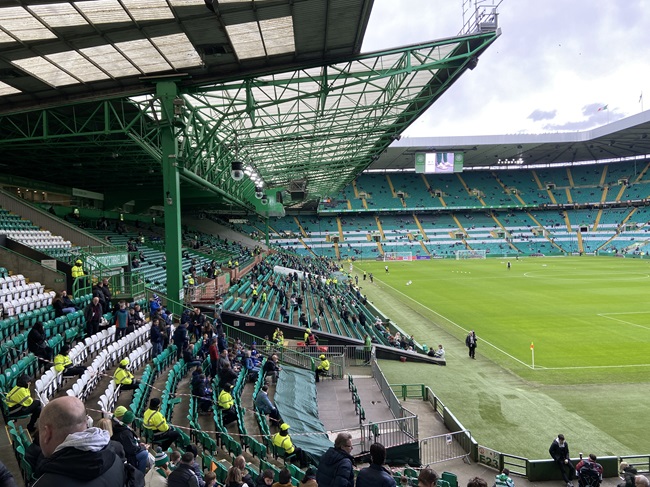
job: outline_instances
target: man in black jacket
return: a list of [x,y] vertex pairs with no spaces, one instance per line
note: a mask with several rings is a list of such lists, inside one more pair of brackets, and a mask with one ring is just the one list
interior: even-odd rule
[[[39,435],[40,443],[45,459],[39,464],[36,474],[38,478],[33,487],[90,487],[110,485],[120,486],[124,484],[125,471],[124,459],[119,457],[111,446],[109,432],[95,428],[87,428],[87,416],[84,404],[78,398],[71,396],[62,396],[51,401],[45,406],[39,420]],[[144,484],[142,475],[140,485]]]
[[354,474],[353,467],[354,461],[351,455],[352,447],[352,437],[350,433],[344,432],[337,435],[334,443],[334,447],[330,447],[321,458],[316,478],[319,487],[354,487]]
[[181,462],[173,472],[169,476],[167,480],[167,487],[199,487],[199,482],[195,472],[194,472],[192,464],[194,463],[194,454],[188,451],[184,453],[181,458]]
[[569,447],[563,434],[558,434],[557,438],[552,443],[549,449],[549,453],[560,470],[563,480],[567,483],[567,487],[573,487],[572,479],[575,469],[570,459]]

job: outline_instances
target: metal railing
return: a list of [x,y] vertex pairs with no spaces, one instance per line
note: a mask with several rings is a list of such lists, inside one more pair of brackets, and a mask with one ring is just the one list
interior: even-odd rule
[[404,444],[412,443],[418,441],[417,435],[418,423],[417,415],[416,415],[384,421],[367,423],[360,426],[363,449],[362,451],[369,451],[370,445],[378,441],[387,448]]
[[316,367],[314,357],[290,348],[278,345],[275,343],[259,338],[236,327],[224,323],[224,329],[228,337],[235,340],[239,339],[241,342],[249,345],[256,341],[256,348],[266,354],[277,354],[281,363],[287,364],[314,371]]
[[424,438],[419,441],[420,457],[422,464],[427,465],[470,456],[470,451],[466,446],[466,438],[468,434],[471,439],[470,431],[459,431],[459,432],[443,434]]
[[399,418],[403,417],[402,409],[403,408],[399,400],[388,383],[376,360],[373,355],[371,359],[371,363],[372,375],[379,386],[382,393],[394,417]]

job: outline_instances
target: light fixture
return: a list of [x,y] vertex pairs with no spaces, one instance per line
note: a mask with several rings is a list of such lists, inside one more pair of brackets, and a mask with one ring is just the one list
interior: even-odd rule
[[255,189],[255,197],[258,199],[262,199],[264,195],[263,188],[259,186],[258,185]]
[[233,160],[231,164],[231,176],[233,180],[237,181],[241,181],[244,177],[244,171],[243,162],[242,162],[238,160]]

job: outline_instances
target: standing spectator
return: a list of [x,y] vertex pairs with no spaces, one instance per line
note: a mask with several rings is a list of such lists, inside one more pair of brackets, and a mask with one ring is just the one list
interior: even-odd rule
[[74,279],[82,277],[84,277],[85,274],[83,270],[83,263],[81,259],[77,259],[74,266],[72,266],[71,271],[71,277]]
[[93,298],[97,297],[102,308],[102,315],[109,311],[104,292],[103,291],[103,281],[98,281],[96,285],[92,288],[92,292]]
[[30,421],[27,426],[27,430],[32,434],[35,429],[35,425],[41,413],[41,402],[31,397],[30,387],[32,379],[28,375],[24,374],[17,379],[16,384],[6,395],[4,399],[8,410],[8,420],[18,416],[23,416],[31,413]]
[[503,468],[501,473],[496,476],[495,481],[494,487],[515,487],[513,479],[509,477],[510,472],[508,468]]
[[210,345],[208,349],[208,353],[210,358],[210,374],[211,378],[215,378],[217,375],[218,368],[219,352],[217,344],[217,337],[213,337]]
[[316,477],[319,487],[354,487],[354,474],[353,467],[354,461],[351,455],[352,447],[352,438],[351,433],[343,432],[338,434],[334,442],[334,446],[329,448],[321,458]]
[[162,351],[163,347],[162,346],[163,339],[162,334],[160,327],[160,320],[156,318],[152,321],[152,325],[150,329],[150,340],[152,344],[152,359],[159,355]]
[[189,343],[188,333],[186,324],[182,323],[174,330],[172,338],[174,344],[177,348],[176,353],[176,357],[178,361],[180,359],[187,343]]
[[115,324],[116,328],[115,341],[117,341],[126,335],[129,318],[129,313],[126,307],[126,303],[124,301],[120,301],[118,309],[115,314]]
[[99,331],[100,322],[103,315],[103,312],[99,297],[94,296],[91,301],[86,307],[84,311],[84,316],[86,323],[86,335],[91,336],[95,334]]
[[477,347],[477,338],[475,333],[472,329],[468,334],[465,341],[467,348],[468,346],[469,352],[469,357],[473,359],[475,359],[475,351]]
[[[39,437],[41,449],[46,460],[40,463],[36,473],[39,477],[34,487],[51,487],[81,485],[89,487],[110,486],[124,486],[124,467],[123,460],[113,449],[108,431],[97,428],[87,428],[87,414],[82,400],[72,396],[64,396],[51,400],[44,408],[39,421]],[[142,474],[138,473],[138,485],[143,485]]]
[[554,439],[549,449],[549,453],[553,459],[560,471],[563,479],[566,483],[568,487],[573,487],[572,479],[575,469],[570,460],[570,455],[568,443],[566,442],[563,434],[558,434],[557,438]]
[[112,292],[110,291],[109,282],[108,278],[104,278],[102,281],[102,288],[101,288],[104,295],[106,305],[106,309],[105,312],[107,312],[111,310],[111,306]]
[[383,467],[386,457],[386,451],[384,446],[379,443],[373,443],[370,447],[370,451],[371,461],[370,466],[363,469],[359,472],[356,482],[356,487],[396,487],[396,483],[392,475]]

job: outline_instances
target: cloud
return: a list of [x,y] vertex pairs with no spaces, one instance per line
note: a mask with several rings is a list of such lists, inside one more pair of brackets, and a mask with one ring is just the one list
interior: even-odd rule
[[536,109],[530,114],[527,118],[534,121],[549,120],[555,118],[556,114],[557,114],[557,110],[553,110],[547,111]]
[[615,108],[611,109],[605,104],[601,103],[591,103],[582,107],[582,113],[587,119],[576,121],[569,121],[564,123],[548,124],[544,125],[544,130],[555,131],[575,131],[586,130],[622,119],[627,115],[620,112]]

